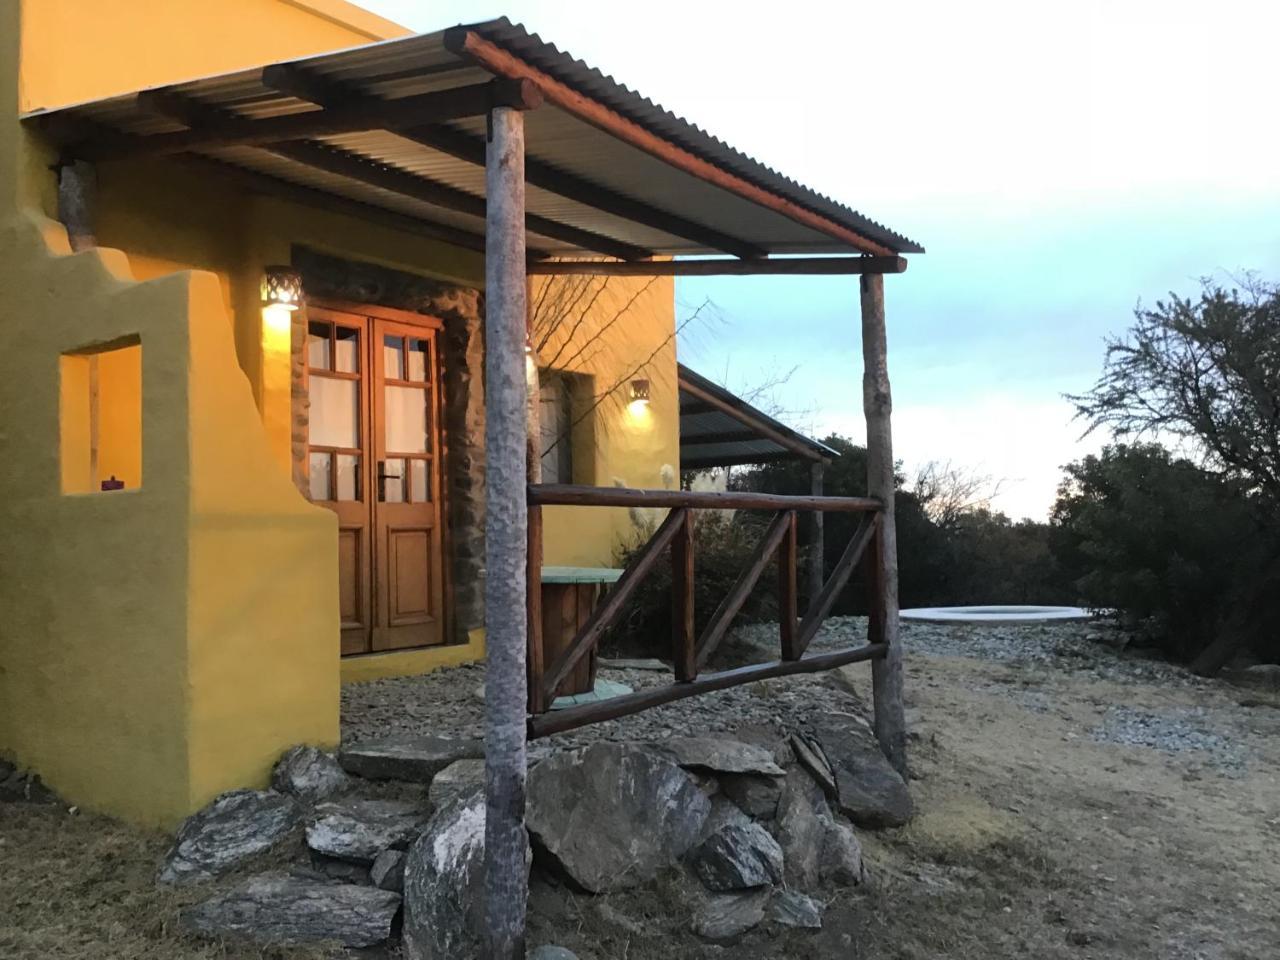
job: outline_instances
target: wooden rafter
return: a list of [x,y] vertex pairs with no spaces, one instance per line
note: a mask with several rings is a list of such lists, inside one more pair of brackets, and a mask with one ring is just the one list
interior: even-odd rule
[[688,151],[572,88],[466,27],[459,27],[446,32],[444,42],[447,49],[480,65],[494,74],[512,79],[528,79],[537,83],[547,100],[555,106],[674,167],[844,243],[859,251],[878,256],[891,256],[895,251],[825,216],[747,180]]
[[789,257],[763,259],[716,259],[648,261],[641,263],[625,263],[589,260],[551,260],[529,269],[531,275],[652,276],[783,275],[851,275],[901,273],[907,269],[907,259],[896,256]]
[[728,443],[761,441],[762,437],[756,432],[749,430],[737,430],[693,435],[682,433],[680,437],[680,447],[712,445]]
[[[478,233],[401,213],[361,201],[340,196],[213,159],[190,155],[182,158],[183,164],[204,172],[233,181],[249,191],[275,197],[356,218],[392,229],[437,240],[480,253],[484,253],[484,236]],[[528,256],[532,259],[544,258],[550,255],[546,250],[528,248]]]
[[793,455],[809,460],[823,459],[820,455],[798,439],[768,425],[751,416],[748,412],[703,389],[696,384],[682,378],[679,384],[679,391],[703,403],[741,423],[758,436],[778,444]]
[[[486,199],[407,171],[381,163],[348,151],[318,143],[305,142],[274,144],[265,147],[271,152],[299,163],[446,209],[480,218],[485,217]],[[652,255],[652,251],[534,214],[526,214],[525,221],[528,230],[546,237],[615,257],[641,259]]]
[[[509,106],[531,110],[542,103],[540,92],[532,82],[493,81],[350,108],[312,110],[265,118],[249,118],[222,109],[217,116],[203,115],[199,122],[185,130],[143,135],[123,135],[101,142],[91,140],[74,146],[76,158],[94,161],[183,153],[204,148],[255,145],[436,122],[486,114],[493,106]],[[158,103],[164,113],[175,99],[193,101],[169,87],[137,94],[138,106],[154,113]]]
[[[738,257],[753,258],[766,256],[767,250],[673,214],[655,208],[531,157],[526,159],[526,181],[531,185],[615,216],[677,236]],[[281,92],[332,109],[384,102],[378,97],[347,90],[291,64],[276,64],[263,69],[262,84]],[[440,123],[396,129],[397,135],[477,166],[484,166],[485,144],[482,139]]]
[[[483,219],[486,211],[485,199],[417,174],[370,159],[356,153],[315,141],[297,140],[258,144],[261,148],[289,160],[435,206]],[[652,251],[531,214],[526,216],[526,229],[544,236],[610,256],[638,260],[652,255]],[[193,129],[203,129],[226,122],[226,111],[169,91],[154,91],[144,99],[140,95],[139,104],[150,111],[187,125]]]

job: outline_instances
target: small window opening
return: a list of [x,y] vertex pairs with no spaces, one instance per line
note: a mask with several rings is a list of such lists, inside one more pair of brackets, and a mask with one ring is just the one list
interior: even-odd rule
[[141,488],[142,479],[142,363],[140,338],[133,336],[110,344],[61,354],[60,361],[60,435],[61,489],[63,494],[106,492]]
[[542,483],[574,483],[574,435],[579,431],[574,419],[575,376],[551,369],[542,369],[539,375],[539,422],[541,445]]

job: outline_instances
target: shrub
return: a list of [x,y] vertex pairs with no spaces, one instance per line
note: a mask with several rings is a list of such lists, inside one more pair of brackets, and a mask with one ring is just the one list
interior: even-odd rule
[[1276,536],[1259,515],[1257,499],[1240,484],[1172,455],[1159,445],[1117,445],[1068,466],[1053,513],[1051,545],[1056,559],[1086,606],[1116,610],[1126,625],[1173,658],[1196,661],[1199,668],[1215,669],[1240,646],[1251,646],[1260,657],[1276,658],[1280,612]]
[[[763,536],[769,516],[751,511],[694,511],[695,603],[695,624],[697,635],[701,635],[722,599],[729,593]],[[670,563],[660,562],[640,586],[603,642],[604,654],[671,658],[672,618],[672,572]],[[737,618],[736,623],[768,621],[777,619],[777,558],[768,565]],[[644,524],[617,552],[616,565],[625,567],[651,537],[654,527]]]

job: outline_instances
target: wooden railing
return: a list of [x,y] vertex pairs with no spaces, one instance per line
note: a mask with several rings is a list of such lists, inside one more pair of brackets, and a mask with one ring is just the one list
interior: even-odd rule
[[[531,485],[528,489],[528,703],[530,739],[638,712],[663,703],[766,678],[818,671],[884,656],[885,594],[877,563],[866,563],[870,596],[869,641],[865,646],[807,657],[805,652],[869,547],[878,552],[882,541],[882,504],[878,499],[625,489],[570,485]],[[669,513],[553,663],[544,662],[541,601],[542,507],[549,505],[667,508]],[[583,658],[589,655],[669,547],[672,561],[672,638],[670,651],[676,683],[600,701],[548,712],[559,688]],[[692,511],[698,509],[770,510],[776,513],[745,569],[719,605],[700,636],[695,633],[694,588],[695,565]],[[779,660],[710,674],[701,673],[775,554],[779,555]],[[832,572],[800,617],[797,591],[798,511],[855,512],[865,515]]]

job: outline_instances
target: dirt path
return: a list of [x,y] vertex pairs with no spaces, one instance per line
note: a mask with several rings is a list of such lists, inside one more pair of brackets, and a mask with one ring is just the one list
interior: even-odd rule
[[[903,958],[992,956],[1159,958],[1165,960],[1278,957],[1280,944],[1280,702],[1220,683],[1188,686],[1096,679],[1030,664],[916,654],[909,663],[909,703],[917,737],[913,753],[920,818],[897,835],[868,845],[886,880],[875,900],[889,915],[871,919],[850,904],[847,920],[864,932],[854,956]],[[1120,710],[1123,716],[1189,718],[1230,745],[1227,759],[1197,749],[1167,750],[1097,741],[1095,735]]]

